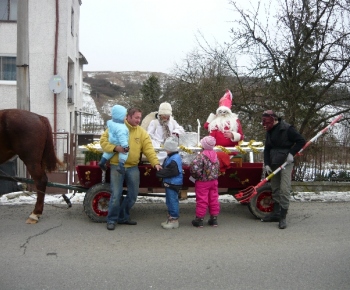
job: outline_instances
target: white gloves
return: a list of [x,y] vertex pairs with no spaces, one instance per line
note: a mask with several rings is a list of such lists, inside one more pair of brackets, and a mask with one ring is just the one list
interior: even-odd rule
[[269,175],[273,172],[269,165],[266,165],[265,168],[266,173]]
[[293,163],[294,159],[293,155],[290,153],[289,153],[287,157],[286,162],[289,164]]
[[208,117],[206,122],[210,123],[212,121],[216,118],[216,115],[212,113],[210,113],[210,115]]

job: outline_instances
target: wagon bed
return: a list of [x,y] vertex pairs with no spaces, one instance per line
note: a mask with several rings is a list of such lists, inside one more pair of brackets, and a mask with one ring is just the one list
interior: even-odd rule
[[[261,180],[263,165],[262,163],[242,163],[239,165],[238,163],[232,162],[227,170],[221,173],[218,179],[219,184],[219,188],[229,189],[233,192],[236,191],[236,192],[249,186],[255,185]],[[78,165],[76,168],[80,185],[87,189],[98,183],[102,183],[102,175],[100,167],[94,164],[92,165]],[[153,169],[150,164],[139,164],[140,176],[140,189],[148,188],[149,189],[161,188],[162,187],[160,178],[156,177],[156,169]],[[183,171],[184,175],[183,180],[183,189],[194,188],[194,183],[189,180],[190,177],[189,166],[183,165]],[[106,174],[106,178],[105,182],[110,183],[110,172],[108,167]]]
[[[87,189],[84,201],[84,209],[89,218],[96,222],[105,222],[108,211],[108,204],[111,193],[110,184],[110,173],[108,168],[104,177],[100,168],[94,161],[91,165],[78,165],[76,168],[80,185]],[[241,190],[249,186],[253,186],[260,182],[263,172],[263,163],[231,162],[229,167],[226,171],[221,173],[218,179],[220,195],[229,194],[233,196]],[[139,164],[140,176],[140,183],[139,196],[161,196],[165,197],[165,191],[161,183],[161,179],[156,176],[156,170],[149,164]],[[261,218],[267,214],[272,210],[271,192],[269,187],[264,187],[258,195],[248,203],[249,209],[256,217]],[[194,192],[194,183],[189,180],[190,174],[189,166],[183,164],[183,170],[184,176],[182,189],[180,192],[180,198],[195,197],[188,195],[188,192]]]

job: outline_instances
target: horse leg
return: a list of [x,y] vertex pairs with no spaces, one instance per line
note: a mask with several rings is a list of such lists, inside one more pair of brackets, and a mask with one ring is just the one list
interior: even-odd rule
[[29,216],[26,222],[28,224],[36,224],[41,216],[43,211],[44,205],[44,201],[46,188],[48,180],[46,173],[41,169],[40,168],[40,173],[35,174],[31,174],[32,177],[34,181],[37,191],[37,198],[35,206],[33,211]]

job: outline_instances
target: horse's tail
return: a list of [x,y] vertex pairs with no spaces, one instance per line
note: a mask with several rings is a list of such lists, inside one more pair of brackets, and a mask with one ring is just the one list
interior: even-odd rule
[[46,132],[46,140],[44,149],[42,162],[45,169],[49,172],[53,171],[57,169],[58,165],[62,166],[64,164],[57,158],[56,153],[54,147],[53,139],[52,128],[47,118],[43,116],[40,116],[40,119],[47,129]]

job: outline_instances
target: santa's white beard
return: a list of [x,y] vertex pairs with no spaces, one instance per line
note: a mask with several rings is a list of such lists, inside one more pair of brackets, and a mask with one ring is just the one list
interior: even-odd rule
[[237,127],[237,115],[233,113],[229,113],[225,115],[217,115],[215,119],[214,120],[210,122],[208,127],[209,131],[210,132],[217,129],[222,132],[227,131],[233,132],[237,132],[238,128]]

